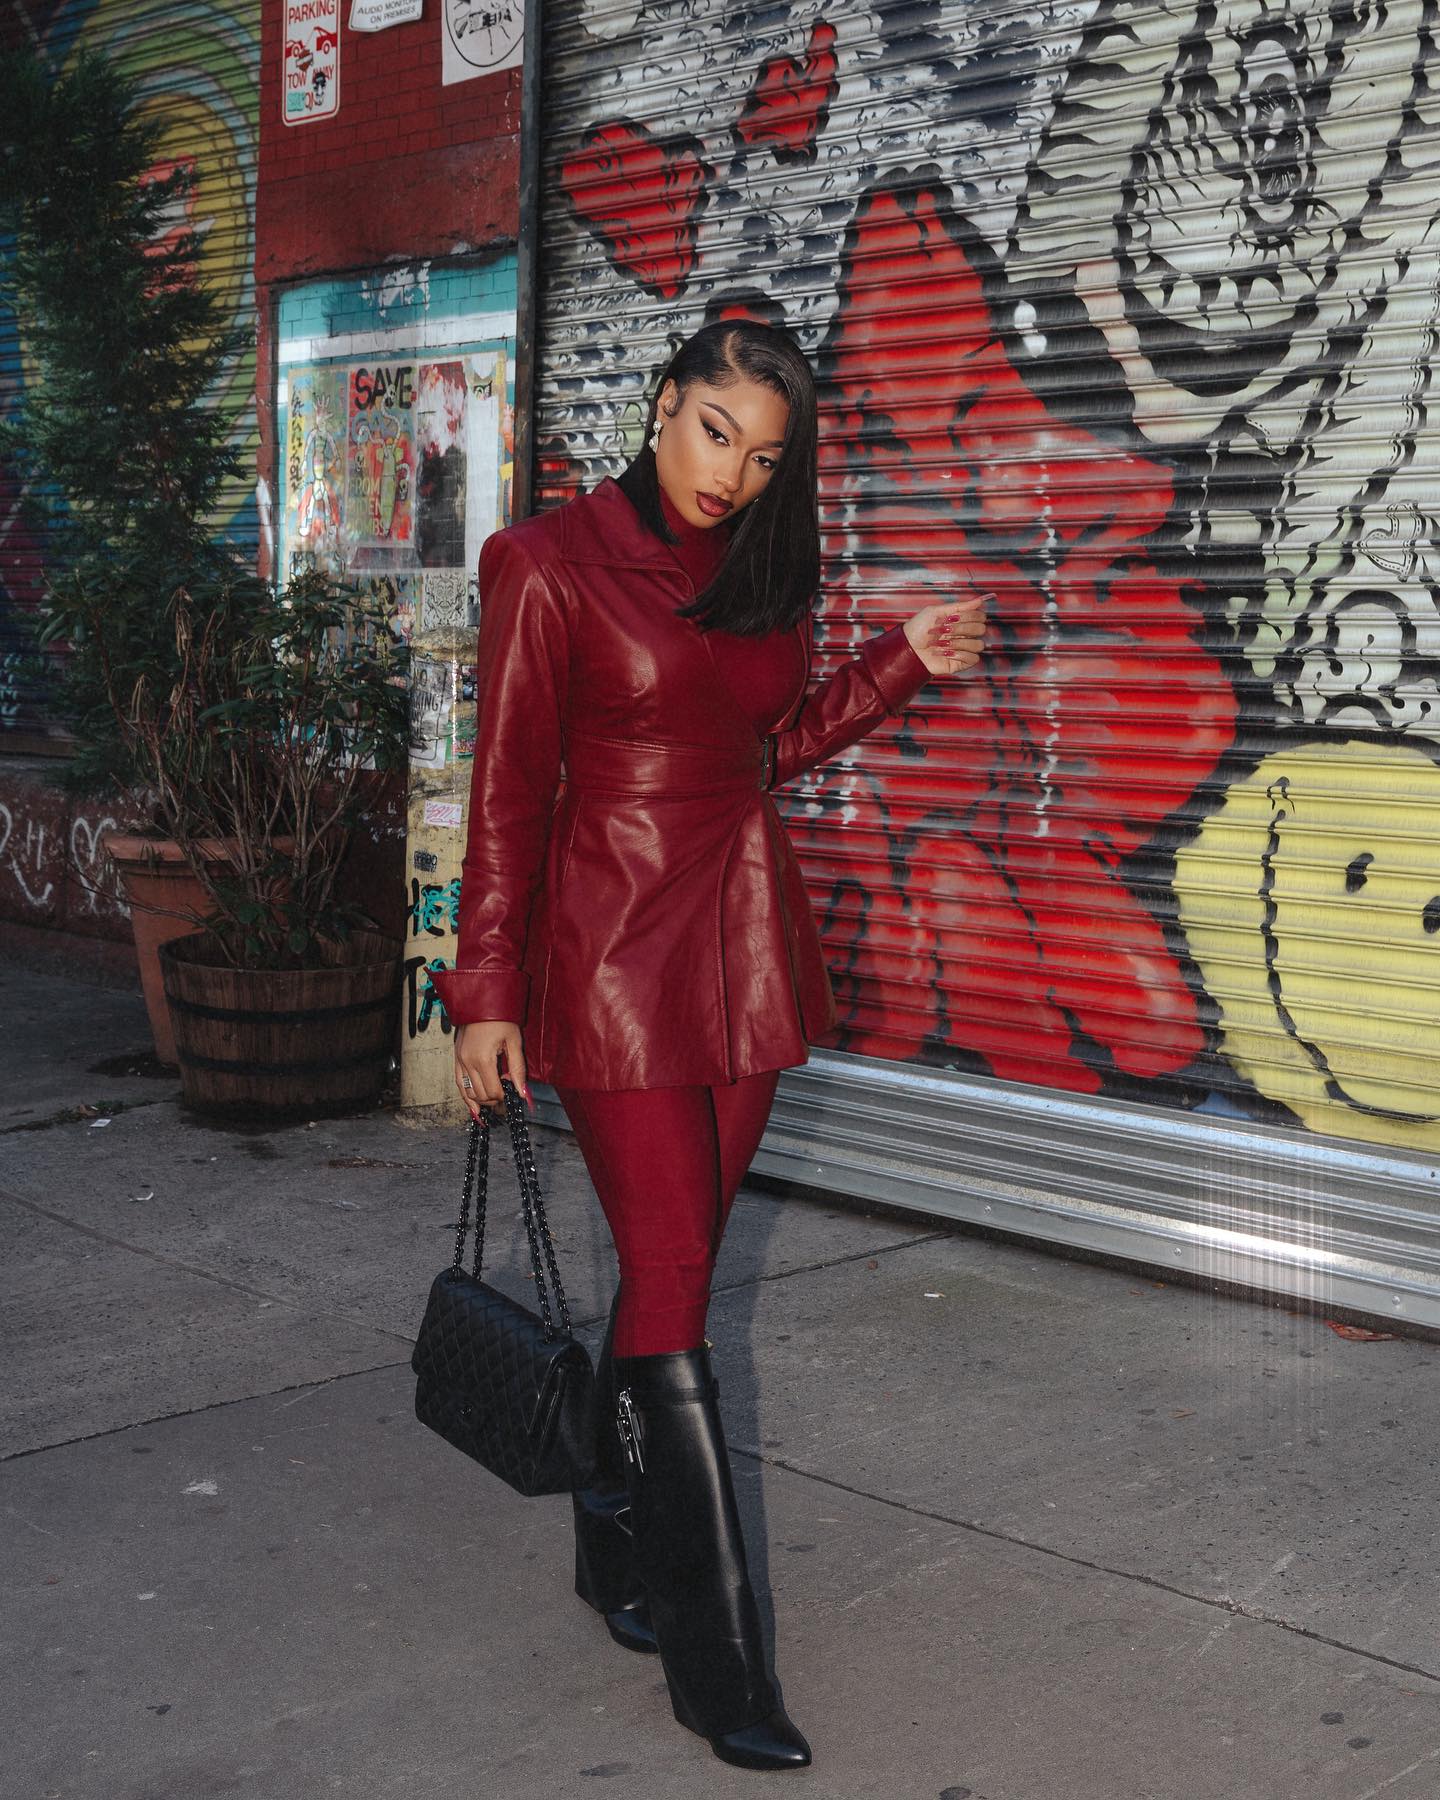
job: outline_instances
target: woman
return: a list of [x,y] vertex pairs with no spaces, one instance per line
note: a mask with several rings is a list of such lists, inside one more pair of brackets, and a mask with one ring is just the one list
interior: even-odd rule
[[704,1332],[712,1269],[735,1192],[762,1138],[780,1069],[805,1062],[808,1043],[835,1025],[835,1006],[801,872],[769,791],[844,748],[905,706],[927,680],[973,666],[985,629],[979,598],[929,607],[878,635],[806,697],[819,566],[816,394],[809,364],[785,332],[750,321],[721,321],[692,335],[665,369],[636,461],[583,496],[491,535],[481,550],[476,743],[455,968],[431,976],[455,1029],[455,1076],[472,1114],[501,1105],[500,1066],[528,1098],[527,1072],[551,1081],[572,1124],[616,1245],[621,1280],[597,1367],[597,1485],[575,1497],[577,1591],[603,1614],[617,1642],[660,1655],[676,1716],[728,1762],[767,1770],[807,1765],[810,1749],[781,1707],[766,1666]]

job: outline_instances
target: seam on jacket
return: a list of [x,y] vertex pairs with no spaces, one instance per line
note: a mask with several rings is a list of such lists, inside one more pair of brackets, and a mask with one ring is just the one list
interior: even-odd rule
[[716,979],[720,1002],[721,1021],[724,1045],[724,1061],[727,1082],[734,1079],[729,996],[725,973],[723,914],[725,889],[736,842],[745,824],[749,803],[748,798],[728,839],[716,882],[714,904]]
[[575,795],[575,809],[566,843],[561,867],[555,890],[555,902],[547,922],[549,937],[547,945],[539,1008],[541,1029],[539,1036],[540,1061],[547,1067],[548,1034],[550,1017],[548,998],[555,943],[555,914],[559,908],[560,897],[564,890],[584,797],[577,791]]

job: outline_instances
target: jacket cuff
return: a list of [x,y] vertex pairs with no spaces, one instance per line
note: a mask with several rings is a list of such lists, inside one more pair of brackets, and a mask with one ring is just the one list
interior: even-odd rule
[[452,1026],[485,1020],[508,1021],[524,1027],[528,1003],[529,977],[525,972],[508,969],[450,969],[431,971],[429,977]]
[[889,715],[899,714],[932,676],[923,660],[911,645],[902,622],[862,643],[859,653]]

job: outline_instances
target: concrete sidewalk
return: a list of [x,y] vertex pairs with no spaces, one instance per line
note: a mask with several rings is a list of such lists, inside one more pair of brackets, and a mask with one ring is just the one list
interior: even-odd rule
[[[261,1133],[207,1127],[180,1112],[175,1083],[132,1071],[146,1032],[139,997],[0,967],[8,1029],[0,1046],[0,1213],[4,1226],[0,1479],[4,1524],[2,1800],[426,1799],[438,1793],[530,1800],[612,1791],[639,1800],[754,1794],[765,1778],[723,1766],[671,1718],[656,1664],[620,1651],[570,1590],[568,1500],[523,1500],[414,1423],[408,1354],[430,1279],[450,1255],[464,1135],[380,1115]],[[1440,1789],[1436,1344],[1345,1341],[1317,1320],[853,1210],[746,1190],[738,1201],[710,1319],[748,1536],[790,1710],[813,1743],[816,1764],[787,1785],[833,1800],[1433,1800]],[[536,1152],[576,1316],[595,1326],[609,1300],[611,1251],[582,1163],[568,1133],[535,1128]],[[493,1276],[523,1295],[525,1260],[509,1169],[496,1162]]]

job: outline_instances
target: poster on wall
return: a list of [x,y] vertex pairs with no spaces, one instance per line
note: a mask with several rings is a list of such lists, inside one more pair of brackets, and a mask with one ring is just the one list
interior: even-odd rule
[[350,567],[356,569],[413,567],[415,469],[413,423],[416,365],[410,362],[355,367],[350,374],[346,512],[351,541]]
[[283,63],[283,121],[288,125],[308,123],[331,117],[338,113],[340,94],[339,74],[340,0],[284,0],[285,29]]
[[466,388],[464,364],[459,360],[419,364],[415,398],[416,449],[418,456],[418,491],[424,502],[417,535],[417,549],[422,566],[433,570],[465,565],[466,446],[464,441]]
[[282,394],[283,556],[288,571],[317,565],[386,583],[404,615],[417,629],[464,628],[474,622],[473,576],[481,545],[508,509],[506,358],[504,350],[453,350],[434,359],[403,357],[295,364],[286,371]]
[[412,768],[443,769],[452,758],[455,685],[455,665],[447,659],[417,654],[412,657],[410,668],[411,737],[410,758]]
[[349,355],[298,362],[285,368],[277,395],[281,477],[280,550],[287,574],[315,566],[357,580],[386,602],[394,634],[414,643],[423,663],[413,676],[413,766],[441,776],[470,760],[474,750],[474,668],[455,665],[456,634],[467,638],[479,624],[476,570],[483,540],[508,518],[513,418],[507,349],[462,344],[424,354]]
[[448,85],[520,65],[523,56],[524,8],[518,0],[442,0],[442,84]]
[[291,379],[285,437],[285,478],[291,505],[289,540],[292,567],[299,556],[322,561],[340,533],[346,466],[346,403],[343,371],[330,368],[297,370]]

